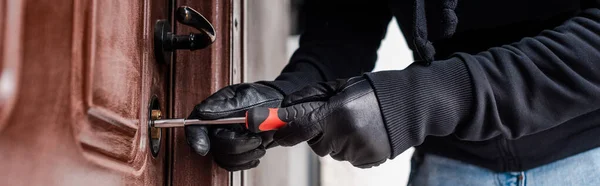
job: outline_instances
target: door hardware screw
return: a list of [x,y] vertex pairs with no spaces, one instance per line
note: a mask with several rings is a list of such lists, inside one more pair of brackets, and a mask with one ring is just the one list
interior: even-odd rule
[[[159,128],[151,127],[150,131],[151,133],[151,138],[155,140],[159,140],[161,136],[161,132]],[[155,120],[162,119],[162,112],[159,110],[155,110],[154,108],[151,112],[151,120]]]

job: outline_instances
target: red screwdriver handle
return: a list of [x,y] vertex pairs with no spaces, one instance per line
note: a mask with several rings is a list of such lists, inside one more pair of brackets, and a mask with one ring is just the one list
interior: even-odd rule
[[252,132],[258,133],[266,131],[276,130],[284,126],[295,119],[299,117],[303,116],[308,113],[319,107],[324,103],[320,102],[308,102],[287,107],[283,108],[276,108],[256,107],[251,109],[246,112],[246,128]]
[[[247,111],[246,116],[246,128],[251,131],[257,133],[267,131],[276,130],[286,125],[288,123],[281,118],[287,118],[283,115],[287,112],[279,112],[281,110],[278,108],[274,108],[256,107],[258,108],[253,108]],[[282,117],[280,117],[280,113],[281,113]]]

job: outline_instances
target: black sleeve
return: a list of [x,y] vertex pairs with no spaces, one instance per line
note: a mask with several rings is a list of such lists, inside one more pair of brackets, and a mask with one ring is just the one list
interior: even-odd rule
[[535,37],[529,37],[512,44],[493,48],[475,55],[460,53],[447,60],[433,62],[431,67],[413,65],[402,71],[390,71],[368,74],[377,94],[394,150],[394,156],[412,146],[421,144],[427,135],[439,136],[454,135],[464,140],[479,141],[501,135],[509,139],[514,139],[546,130],[584,114],[600,109],[600,9],[590,8],[553,29],[545,30]]
[[300,38],[300,45],[291,58],[288,64],[273,84],[287,94],[299,89],[308,84],[315,82],[333,80],[339,78],[346,78],[360,75],[365,72],[370,72],[374,67],[377,57],[377,51],[386,31],[392,15],[385,1],[381,0],[364,1],[360,0],[348,0],[344,1],[332,0],[308,0],[304,8],[306,15],[306,27]]

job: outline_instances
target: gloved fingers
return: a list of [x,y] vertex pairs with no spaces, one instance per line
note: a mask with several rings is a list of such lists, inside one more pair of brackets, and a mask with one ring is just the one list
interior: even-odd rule
[[261,145],[261,147],[254,149],[250,151],[238,154],[213,154],[215,161],[222,162],[220,163],[228,165],[232,166],[237,165],[242,165],[247,163],[251,161],[257,160],[264,156],[266,154],[266,150]]
[[304,87],[304,88],[290,94],[286,96],[281,103],[281,107],[289,107],[297,104],[309,102],[325,101],[334,94],[335,90],[330,86],[326,83],[320,83],[310,86]]
[[[347,161],[351,163],[354,167],[363,168],[369,168],[380,165],[380,164],[384,163],[387,159],[387,157],[378,157],[377,154],[371,154],[364,156],[347,156],[352,153],[354,152],[350,152],[343,150],[341,152],[335,151],[331,151],[330,149],[330,153],[328,153],[334,160],[341,161]],[[314,150],[313,151],[317,150],[312,146],[310,147]]]
[[320,107],[304,115],[293,120],[281,128],[276,131],[274,135],[274,139],[276,143],[282,146],[292,146],[297,144],[301,142],[307,141],[313,138],[322,134],[322,128],[319,122],[319,113],[322,107]]
[[204,156],[209,152],[210,148],[210,142],[208,133],[208,129],[204,126],[197,126],[189,125],[184,127],[187,142],[189,145],[193,150],[195,152],[203,156]]
[[263,146],[267,149],[277,146],[279,145],[273,141],[273,136],[275,132],[276,131],[267,131],[259,133],[260,138],[261,136],[262,142],[262,146]]
[[210,131],[211,141],[211,145],[214,152],[218,154],[239,154],[247,152],[257,148],[262,145],[262,140],[260,135],[252,133],[244,129],[238,125],[237,127],[231,126],[234,128],[214,128]]
[[272,141],[272,142],[266,145],[265,148],[268,149],[279,146],[279,145],[276,141]]
[[242,164],[228,164],[225,162],[220,162],[219,160],[215,159],[215,162],[221,167],[228,171],[236,171],[245,170],[257,167],[258,166],[260,162],[259,160],[255,160]]
[[259,106],[268,107],[274,107],[278,106],[283,98],[283,95],[277,90],[265,85],[256,83],[248,83],[246,84],[238,84],[229,86],[222,89],[213,94],[196,106],[189,118],[196,119],[219,119],[229,117],[242,117],[248,109]]
[[383,159],[381,160],[369,163],[363,164],[352,164],[354,167],[363,168],[363,169],[375,167],[380,165],[381,164],[382,164],[387,161],[387,159]]
[[331,143],[322,142],[323,136],[323,134],[320,134],[307,141],[308,144],[311,148],[315,154],[322,157],[330,154],[331,152],[332,154],[333,147],[332,149]]
[[212,128],[210,131],[211,141],[211,145],[213,148],[213,156],[216,163],[221,167],[229,171],[245,170],[256,167],[261,161],[257,160],[265,155],[266,151],[262,143],[262,135],[260,134],[251,133],[240,125],[232,125],[227,127]]

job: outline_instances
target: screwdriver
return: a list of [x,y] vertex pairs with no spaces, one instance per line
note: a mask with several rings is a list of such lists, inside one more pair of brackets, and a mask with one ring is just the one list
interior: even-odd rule
[[212,120],[190,119],[185,119],[181,118],[177,119],[160,119],[151,121],[151,127],[160,128],[164,128],[183,127],[187,125],[211,125],[234,124],[245,124],[245,127],[250,131],[256,133],[267,131],[276,130],[286,125],[292,118],[288,117],[289,113],[285,109],[273,108],[260,107],[256,107],[251,109],[247,111],[245,117],[236,117]]

